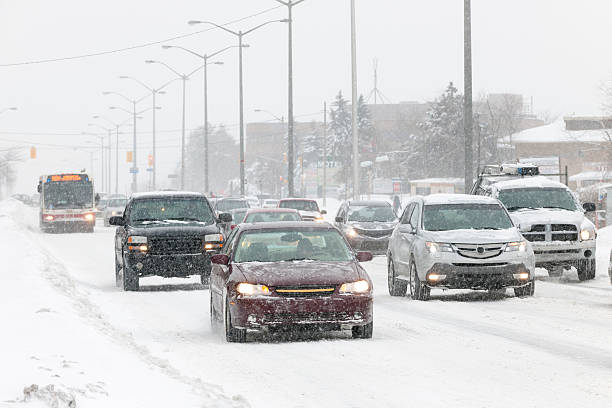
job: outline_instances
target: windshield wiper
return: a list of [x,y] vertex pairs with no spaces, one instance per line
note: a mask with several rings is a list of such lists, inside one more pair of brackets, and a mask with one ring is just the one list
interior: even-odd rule
[[512,207],[508,207],[507,210],[510,211],[515,211],[525,209],[532,210],[536,210],[539,208],[524,206],[516,206]]
[[184,221],[204,222],[206,222],[195,218],[185,217],[175,217],[173,218],[167,218],[167,220]]
[[136,222],[157,222],[161,223],[165,222],[162,220],[151,218],[146,218],[144,219],[138,219],[133,221]]
[[541,208],[548,209],[555,209],[571,211],[576,211],[574,210],[568,209],[563,207],[555,206],[546,206]]

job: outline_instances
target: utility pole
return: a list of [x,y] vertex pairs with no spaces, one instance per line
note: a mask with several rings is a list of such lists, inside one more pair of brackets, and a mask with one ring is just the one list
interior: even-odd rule
[[107,191],[110,193],[112,189],[112,154],[111,155],[112,149],[112,129],[109,128],[108,131],[108,175],[107,179],[108,181],[108,187]]
[[323,151],[323,188],[322,192],[323,204],[324,208],[326,205],[326,199],[327,177],[327,119],[327,104],[328,103],[324,102],[323,135],[323,147],[322,145]]
[[359,137],[358,120],[358,102],[357,83],[356,36],[355,2],[356,0],[351,0],[351,55],[352,77],[352,130],[353,152],[353,199],[359,199],[359,187],[360,182],[359,175],[359,148],[358,141]]
[[132,193],[136,193],[138,191],[137,176],[138,169],[137,164],[137,113],[136,100],[133,103],[133,142],[132,167],[131,172],[132,170]]
[[118,123],[116,126],[116,135],[115,164],[115,194],[118,194],[119,174],[119,130],[120,126]]
[[467,193],[471,190],[473,183],[473,109],[472,102],[473,97],[472,70],[472,56],[471,33],[471,0],[464,0],[464,125],[465,147],[465,192]]

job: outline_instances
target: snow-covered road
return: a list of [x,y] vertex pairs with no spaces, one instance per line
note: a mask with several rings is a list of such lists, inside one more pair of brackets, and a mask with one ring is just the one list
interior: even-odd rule
[[387,291],[385,258],[377,258],[366,266],[375,283],[375,323],[373,340],[353,340],[343,335],[323,335],[318,338],[276,339],[242,344],[229,344],[211,330],[208,313],[208,290],[194,281],[146,279],[141,293],[124,293],[115,287],[111,228],[98,227],[94,234],[40,234],[35,227],[36,211],[11,202],[0,203],[0,242],[3,254],[0,278],[0,293],[3,299],[0,342],[0,402],[19,399],[24,386],[52,384],[77,396],[78,407],[178,406],[327,407],[612,407],[612,289],[607,273],[607,255],[612,245],[612,230],[602,230],[598,244],[599,262],[597,280],[580,283],[574,273],[567,273],[561,278],[539,277],[534,299],[516,299],[509,290],[506,296],[467,292],[436,293],[430,302],[416,302],[406,298],[391,298]]

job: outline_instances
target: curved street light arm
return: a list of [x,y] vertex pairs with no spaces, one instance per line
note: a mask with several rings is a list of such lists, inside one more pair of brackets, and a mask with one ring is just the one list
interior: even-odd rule
[[202,55],[196,52],[181,46],[167,45],[165,45],[161,47],[164,48],[168,49],[173,48],[180,49],[196,56],[202,59],[206,59],[206,55]]
[[150,92],[154,92],[154,89],[150,87],[143,82],[139,80],[136,78],[129,76],[121,76],[120,79],[129,79],[139,84],[143,87],[150,91]]
[[240,34],[243,36],[244,36],[267,25],[274,23],[281,22],[288,22],[288,20],[286,19],[283,19],[279,20],[274,20],[263,23],[248,30]]
[[152,63],[160,64],[168,69],[178,76],[179,78],[183,78],[184,76],[184,75],[180,73],[164,62],[155,60],[156,61],[152,61]]
[[[211,58],[224,52],[230,49],[237,48],[240,46],[236,45],[231,45],[233,46],[229,46],[215,52],[209,55],[208,54],[204,57],[208,58]],[[243,48],[245,48],[248,46],[243,45]]]
[[213,22],[207,21],[191,21],[190,24],[208,24],[216,27],[223,30],[236,36],[240,36],[240,33],[229,29],[225,27],[220,25]]
[[112,91],[106,91],[102,93],[104,94],[102,95],[115,95],[120,97],[131,103],[135,102],[134,101],[134,100],[120,93]]

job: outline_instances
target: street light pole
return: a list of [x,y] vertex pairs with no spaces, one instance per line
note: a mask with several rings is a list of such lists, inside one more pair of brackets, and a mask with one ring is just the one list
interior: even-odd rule
[[471,190],[473,182],[473,111],[472,100],[473,96],[472,71],[472,58],[471,35],[471,0],[464,0],[464,124],[465,146],[465,194]]
[[289,197],[293,197],[295,195],[294,186],[294,168],[295,164],[294,159],[294,128],[293,77],[293,7],[303,2],[305,0],[287,0],[289,1],[276,0],[277,2],[287,6],[288,10],[288,139],[288,191]]
[[237,37],[238,38],[239,58],[239,102],[240,150],[240,191],[242,196],[244,196],[246,192],[245,161],[244,118],[244,95],[243,72],[243,37],[269,24],[279,22],[287,22],[286,18],[285,20],[274,20],[263,23],[246,31],[234,31],[212,22],[204,21],[198,21],[192,20],[187,23],[191,25],[200,24],[209,24],[225,31]]
[[355,1],[356,0],[351,0],[351,55],[352,77],[352,126],[353,158],[353,198],[358,200],[359,196],[360,181],[359,176],[359,147],[358,143],[359,139],[358,118],[358,101],[357,84],[356,35]]
[[323,147],[322,145],[323,151],[323,189],[322,193],[323,205],[325,208],[326,204],[326,199],[327,177],[327,102],[324,102],[324,116],[323,121],[324,125],[323,130]]

